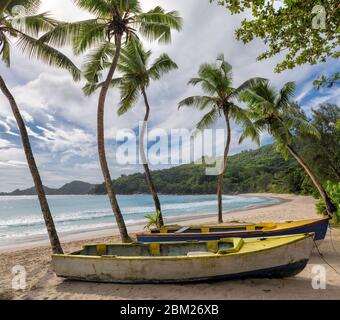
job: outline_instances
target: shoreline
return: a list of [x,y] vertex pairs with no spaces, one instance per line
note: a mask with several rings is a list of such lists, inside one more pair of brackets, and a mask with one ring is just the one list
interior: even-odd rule
[[[67,243],[77,241],[91,240],[103,237],[116,236],[120,235],[117,227],[112,228],[106,228],[89,231],[84,231],[73,234],[64,234],[59,236],[61,243]],[[278,196],[266,194],[258,194],[252,193],[250,194],[239,194],[239,196],[258,196],[270,198],[276,201],[275,203],[263,204],[253,204],[245,207],[224,212],[223,215],[226,223],[236,223],[233,220],[227,219],[229,215],[244,212],[255,209],[266,208],[279,205],[293,200]],[[40,247],[46,247],[50,245],[48,239],[43,239],[30,239],[29,241],[20,243],[0,246],[0,253],[7,253],[25,250]],[[178,224],[180,223],[184,225],[195,224],[202,224],[212,220],[217,214],[215,211],[197,216],[194,215],[182,217],[178,216],[173,218],[165,218],[166,224]],[[133,234],[144,231],[144,223],[138,223],[127,226],[129,233]],[[250,221],[241,221],[245,223]],[[217,224],[216,220],[213,224]]]
[[[252,300],[265,299],[311,299],[315,300],[330,299],[340,299],[340,277],[332,268],[333,267],[340,272],[340,229],[331,229],[317,251],[314,247],[309,263],[303,271],[294,277],[282,279],[254,279],[219,281],[214,283],[170,284],[158,285],[146,284],[142,285],[132,284],[92,283],[66,280],[55,275],[51,265],[51,250],[48,245],[0,254],[0,299],[71,300],[123,300],[128,299],[137,300],[142,299],[163,300],[172,299],[176,300],[209,299],[213,300],[240,299]],[[301,220],[320,217],[315,210],[316,200],[311,197],[291,195],[255,194],[259,196],[275,197],[283,200],[276,204],[253,208],[247,208],[237,212],[233,211],[224,215],[225,222],[230,221],[252,221],[250,222]],[[93,244],[119,242],[121,238],[117,235],[112,235],[112,229],[110,235],[106,236],[101,232],[97,237],[93,235],[87,240],[67,240],[63,239],[62,244],[65,253],[70,253],[80,249],[84,245],[89,242]],[[24,266],[26,273],[27,286],[25,290],[16,291],[11,288],[13,275],[12,268],[17,265]],[[323,266],[327,273],[326,290],[313,290],[312,281],[315,277],[314,265]],[[183,222],[182,224],[215,224],[217,220],[210,217]],[[319,257],[318,250],[322,253],[323,258]],[[135,236],[130,229],[130,236]],[[337,253],[334,248],[339,248]]]

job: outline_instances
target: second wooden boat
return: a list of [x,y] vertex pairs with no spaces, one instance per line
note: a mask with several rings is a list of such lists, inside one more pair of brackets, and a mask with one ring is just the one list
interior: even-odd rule
[[53,268],[58,276],[78,280],[102,282],[129,283],[169,283],[254,277],[280,278],[296,275],[304,269],[309,259],[313,246],[313,234],[298,235],[281,237],[243,239],[239,238],[222,239],[218,241],[161,243],[111,244],[87,245],[80,251],[67,255],[52,255],[52,261]]
[[202,240],[216,240],[227,237],[235,237],[248,238],[259,237],[278,236],[298,234],[309,233],[314,233],[316,242],[322,241],[325,237],[329,223],[329,218],[325,218],[321,219],[315,219],[277,223],[270,222],[268,223],[242,224],[207,226],[190,226],[186,227],[180,226],[166,226],[159,229],[154,229],[149,233],[143,233],[136,235],[139,242],[156,242]]

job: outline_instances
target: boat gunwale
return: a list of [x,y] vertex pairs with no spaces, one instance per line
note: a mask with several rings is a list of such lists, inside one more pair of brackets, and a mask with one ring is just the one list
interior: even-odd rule
[[[224,254],[219,253],[203,255],[191,256],[183,256],[185,255],[177,256],[96,256],[69,254],[53,254],[51,258],[63,259],[67,259],[96,260],[113,260],[111,261],[120,260],[138,260],[169,261],[206,259],[219,258],[236,255],[255,254],[261,252],[275,249],[311,238],[313,240],[315,233],[304,233],[306,234],[301,234],[285,236],[277,236],[267,237],[271,239],[276,238],[296,238],[296,239],[277,245],[245,252],[240,251],[236,252],[232,252]],[[120,245],[129,246],[138,245],[138,243],[125,244],[117,243],[110,244],[106,244],[107,246],[111,245]],[[164,242],[164,244],[178,244],[182,242]],[[258,238],[252,238],[261,241],[267,240],[260,237]],[[193,241],[196,243],[205,243],[210,241]],[[84,245],[84,249],[87,246],[91,246],[100,245],[99,243],[94,245]],[[231,240],[234,238],[230,238]]]

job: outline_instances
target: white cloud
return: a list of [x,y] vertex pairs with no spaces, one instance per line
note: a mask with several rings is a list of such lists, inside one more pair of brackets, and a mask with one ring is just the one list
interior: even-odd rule
[[[148,91],[151,108],[150,129],[157,127],[162,129],[185,128],[192,130],[203,114],[187,107],[177,111],[177,104],[183,97],[201,93],[200,88],[187,87],[187,83],[190,78],[196,75],[200,64],[204,62],[213,62],[219,52],[224,52],[226,58],[233,66],[234,83],[235,87],[251,77],[258,76],[269,78],[274,85],[280,87],[286,82],[296,80],[299,86],[297,97],[298,101],[305,101],[311,93],[311,81],[331,68],[331,64],[316,66],[305,66],[277,74],[273,73],[274,65],[281,60],[279,56],[267,61],[257,62],[256,58],[265,48],[261,41],[255,41],[247,46],[235,40],[234,31],[244,16],[240,15],[230,16],[226,10],[208,1],[186,0],[142,0],[143,9],[147,10],[157,5],[161,5],[168,10],[179,10],[184,19],[184,27],[181,33],[174,32],[172,44],[168,46],[146,43],[146,47],[152,49],[154,59],[165,51],[178,64],[179,70],[171,72],[160,81],[152,83]],[[97,159],[96,129],[97,94],[89,98],[84,96],[81,90],[82,83],[74,83],[67,72],[49,67],[34,60],[29,60],[14,49],[11,70],[0,64],[0,71],[17,101],[28,129],[36,159],[45,185],[56,186],[74,179],[87,180],[91,182],[102,182],[102,177]],[[0,94],[0,144],[1,178],[0,191],[17,187],[30,187],[32,182],[27,168],[17,167],[18,163],[26,163],[20,139],[17,135],[17,127],[7,100]],[[142,99],[137,103],[134,109],[123,117],[118,117],[116,112],[119,101],[119,93],[111,89],[107,102],[105,113],[105,133],[108,140],[107,153],[113,177],[142,168],[134,166],[124,168],[117,166],[115,159],[115,147],[112,143],[118,129],[127,128],[135,128],[144,115],[144,107]],[[50,11],[56,18],[71,21],[86,19],[92,16],[75,7],[72,0],[43,1],[41,11]],[[304,106],[308,110],[322,102],[339,100],[339,90],[315,96]],[[233,124],[233,136],[231,153],[257,147],[248,140],[240,147],[238,143],[240,129]],[[81,65],[82,57],[72,57],[77,65]],[[215,128],[224,128],[224,121],[219,121]],[[65,48],[63,52],[70,53],[70,48]]]

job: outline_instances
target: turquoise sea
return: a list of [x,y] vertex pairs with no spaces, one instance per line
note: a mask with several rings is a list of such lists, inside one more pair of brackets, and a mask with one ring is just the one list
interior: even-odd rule
[[[115,221],[107,196],[49,196],[48,199],[59,235],[74,234],[112,228],[116,226]],[[48,238],[37,198],[32,196],[0,197],[0,246],[14,245],[36,240],[43,240]],[[209,214],[216,214],[217,210],[216,195],[161,195],[163,214],[168,223],[182,220],[187,218],[205,216]],[[122,195],[118,198],[127,226],[142,225],[146,223],[145,215],[154,213],[153,201],[149,195]],[[253,206],[276,203],[278,200],[267,197],[249,196],[223,196],[223,206],[225,212],[241,209]]]

